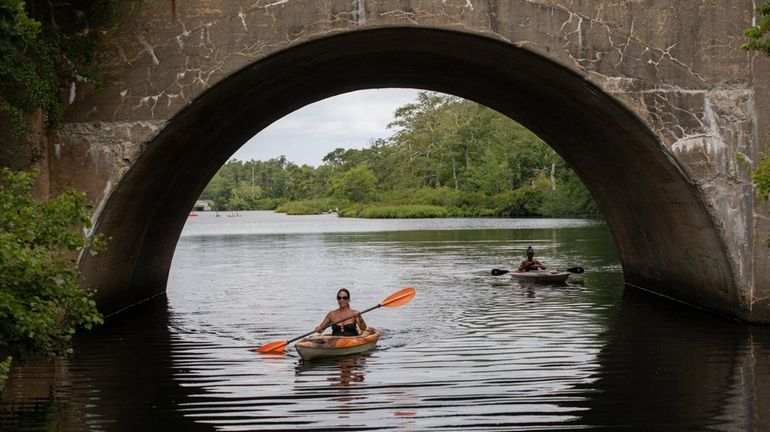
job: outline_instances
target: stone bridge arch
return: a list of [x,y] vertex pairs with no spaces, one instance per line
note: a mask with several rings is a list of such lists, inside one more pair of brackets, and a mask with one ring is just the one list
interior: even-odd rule
[[[749,67],[766,70],[768,65],[737,51],[737,36],[718,49],[708,43],[733,31],[740,35],[740,17],[750,17],[750,7],[732,9],[733,27],[682,33],[677,21],[696,22],[694,14],[710,12],[703,27],[719,22],[717,1],[671,2],[675,12],[653,9],[636,10],[621,0],[581,8],[565,1],[451,2],[330,1],[325,3],[284,0],[247,6],[238,2],[198,1],[170,11],[155,3],[125,16],[134,25],[111,37],[116,48],[103,64],[108,83],[100,93],[77,88],[66,126],[50,147],[51,185],[75,185],[87,190],[98,207],[95,230],[111,237],[109,251],[95,256],[83,255],[80,265],[87,283],[99,289],[97,302],[108,313],[163,292],[174,248],[193,202],[214,173],[245,141],[277,119],[308,104],[341,93],[365,88],[408,87],[446,92],[479,102],[510,116],[541,136],[574,168],[597,201],[613,233],[627,283],[743,320],[768,321],[767,272],[754,264],[768,255],[753,237],[768,234],[767,222],[757,216],[748,169],[737,164],[737,153],[755,160],[769,119],[757,112],[755,92],[768,90]],[[665,27],[641,24],[643,17],[664,19]],[[84,166],[85,177],[73,175],[73,167]]]

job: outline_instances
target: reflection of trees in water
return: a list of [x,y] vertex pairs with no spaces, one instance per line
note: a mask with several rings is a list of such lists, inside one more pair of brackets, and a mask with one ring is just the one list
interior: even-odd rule
[[581,404],[587,409],[578,422],[583,425],[622,427],[626,430],[681,430],[686,429],[745,430],[753,431],[768,430],[770,415],[767,408],[770,400],[770,332],[766,329],[746,326],[629,288],[625,293],[609,340],[599,355],[600,368],[596,372],[596,380],[584,388],[591,397]]
[[[193,387],[181,386],[175,375],[174,356],[184,352],[185,347],[175,346],[169,331],[169,313],[166,297],[160,296],[107,319],[104,325],[78,335],[75,341],[75,352],[72,358],[60,360],[54,363],[44,363],[40,369],[30,364],[31,369],[19,370],[27,375],[23,383],[24,393],[13,396],[7,391],[2,401],[15,397],[29,402],[19,414],[0,410],[0,430],[37,430],[78,431],[91,429],[98,430],[135,430],[206,431],[214,430],[213,426],[199,423],[184,414],[180,408],[194,395],[199,403],[202,399],[201,391]],[[32,395],[27,389],[41,388],[46,390]]]
[[340,368],[340,372],[338,377],[331,376],[326,379],[334,384],[332,385],[348,386],[352,382],[363,382],[365,378],[364,372],[365,358],[364,356],[354,356],[350,357],[341,358],[338,364]]

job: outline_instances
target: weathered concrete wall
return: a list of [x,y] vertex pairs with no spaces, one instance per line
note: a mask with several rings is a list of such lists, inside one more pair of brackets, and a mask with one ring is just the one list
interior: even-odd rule
[[[100,264],[85,262],[83,268],[113,309],[163,290],[171,255],[186,212],[209,177],[245,139],[279,117],[310,102],[342,92],[368,87],[409,86],[445,91],[482,102],[513,117],[545,138],[576,170],[596,198],[611,227],[629,283],[744,319],[768,320],[768,253],[760,241],[770,235],[766,203],[758,203],[750,183],[750,171],[768,137],[768,60],[741,52],[742,30],[753,20],[751,1],[689,0],[583,2],[568,0],[327,1],[293,0],[248,2],[213,0],[183,2],[155,2],[125,10],[119,30],[106,36],[102,65],[105,87],[98,93],[84,85],[77,88],[62,134],[51,143],[51,182],[55,185],[75,185],[87,191],[100,210],[97,228],[135,246],[115,245]],[[139,183],[178,181],[192,177],[172,208],[147,201],[151,190]],[[144,217],[168,226],[162,234],[135,220]],[[219,114],[208,103],[229,111],[219,124],[205,123]],[[152,169],[168,174],[152,178]],[[220,128],[219,136],[203,127]],[[256,119],[250,126],[236,120]]]
[[38,174],[37,179],[32,191],[34,198],[40,200],[44,200],[50,197],[50,188],[48,163],[50,159],[47,154],[47,141],[45,120],[42,109],[37,110],[26,116],[25,121],[29,129],[23,143],[14,133],[14,125],[5,111],[0,110],[0,166],[18,170],[33,171]]

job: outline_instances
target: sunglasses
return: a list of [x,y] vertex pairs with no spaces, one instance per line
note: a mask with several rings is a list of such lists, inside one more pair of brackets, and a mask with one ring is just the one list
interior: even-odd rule
[[337,296],[337,300],[348,300],[349,298],[350,297],[344,296]]

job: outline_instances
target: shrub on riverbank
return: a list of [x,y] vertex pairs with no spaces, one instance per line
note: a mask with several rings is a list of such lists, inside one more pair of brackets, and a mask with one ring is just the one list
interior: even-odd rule
[[494,211],[490,209],[451,207],[446,207],[431,205],[422,205],[418,204],[406,205],[388,205],[370,204],[368,205],[356,205],[344,208],[339,211],[339,217],[380,218],[436,218],[459,217],[489,217],[494,216]]
[[339,217],[379,218],[443,218],[449,216],[449,212],[444,207],[427,205],[356,205],[339,210]]
[[498,204],[495,208],[495,215],[502,217],[524,217],[539,216],[539,209],[543,202],[543,196],[542,192],[528,187],[523,187],[518,189],[496,195],[493,200]]
[[[253,207],[249,209],[258,210],[274,210],[287,202],[287,199],[269,198],[260,199],[255,201]],[[250,210],[248,209],[242,209],[245,210]]]
[[276,208],[275,211],[280,213],[284,213],[288,215],[309,215],[336,212],[338,205],[339,205],[337,200],[330,198],[321,198],[323,199],[306,200],[285,202]]
[[[42,203],[36,202],[31,193],[36,174],[29,172],[15,172],[3,167],[0,171],[0,352],[17,357],[28,355],[52,355],[70,350],[71,338],[77,327],[89,328],[103,321],[91,296],[91,292],[79,285],[80,275],[76,260],[78,253],[86,249],[92,251],[99,250],[104,244],[102,237],[84,235],[84,228],[90,228],[90,210],[82,193],[69,191]],[[0,372],[7,369],[5,363]],[[10,357],[2,360],[7,363]]]

